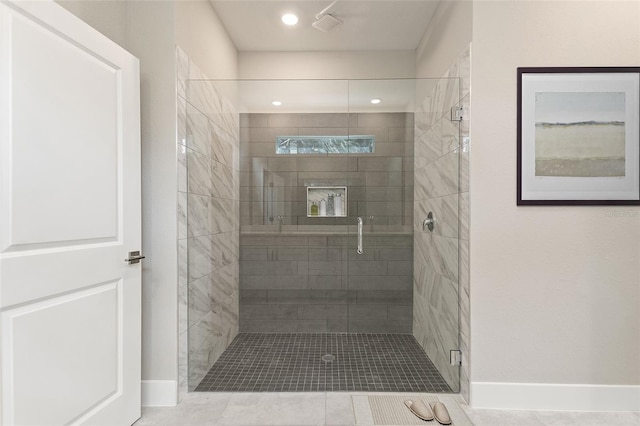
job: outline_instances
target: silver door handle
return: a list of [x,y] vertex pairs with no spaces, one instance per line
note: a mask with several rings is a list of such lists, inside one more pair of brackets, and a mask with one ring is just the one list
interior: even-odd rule
[[131,251],[130,253],[129,251],[129,256],[125,261],[130,263],[128,264],[136,264],[140,262],[141,260],[145,258],[145,256],[141,256],[140,251]]
[[358,217],[357,220],[358,243],[357,252],[358,256],[363,254],[363,221],[361,217]]

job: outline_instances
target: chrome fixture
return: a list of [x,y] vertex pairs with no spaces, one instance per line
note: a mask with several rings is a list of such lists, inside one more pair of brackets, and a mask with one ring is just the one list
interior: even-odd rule
[[358,217],[357,220],[358,243],[357,252],[358,256],[363,254],[363,236],[362,238],[363,232],[363,221],[362,217]]
[[429,212],[426,219],[423,222],[423,231],[426,231],[427,229],[431,232],[433,232],[434,227],[436,219],[435,218],[432,212]]
[[463,117],[463,107],[461,106],[455,106],[451,108],[451,115],[450,120],[455,122],[456,121],[462,121]]
[[136,264],[140,262],[141,260],[145,258],[146,257],[141,255],[140,251],[131,251],[130,253],[129,251],[129,256],[125,261],[130,263],[128,264]]

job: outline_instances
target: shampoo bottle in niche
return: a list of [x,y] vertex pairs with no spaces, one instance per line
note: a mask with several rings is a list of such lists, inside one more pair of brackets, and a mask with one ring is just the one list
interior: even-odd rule
[[334,204],[335,216],[342,216],[344,215],[343,210],[344,206],[343,205],[343,199],[339,193],[335,196],[334,200]]
[[326,216],[327,214],[327,204],[325,199],[323,197],[320,202],[320,216]]
[[314,202],[316,201],[312,202],[310,209],[310,215],[313,216],[318,216],[319,212],[319,208],[316,202]]
[[330,193],[328,194],[327,203],[327,215],[330,216],[335,216],[335,206],[334,201],[335,195],[334,193]]

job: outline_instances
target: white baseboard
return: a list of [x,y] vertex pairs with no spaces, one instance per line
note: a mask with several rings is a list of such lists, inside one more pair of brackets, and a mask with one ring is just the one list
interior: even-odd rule
[[177,381],[169,380],[143,380],[141,384],[141,402],[142,406],[173,406],[177,405]]
[[535,410],[598,411],[640,411],[640,386],[548,384],[508,383],[480,382],[471,382],[471,407],[476,408],[499,409]]

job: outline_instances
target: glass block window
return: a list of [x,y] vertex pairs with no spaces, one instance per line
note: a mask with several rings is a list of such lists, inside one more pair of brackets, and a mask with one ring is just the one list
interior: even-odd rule
[[356,153],[361,154],[374,152],[375,139],[373,135],[354,135],[350,136],[280,136],[276,137],[276,154],[335,154]]

